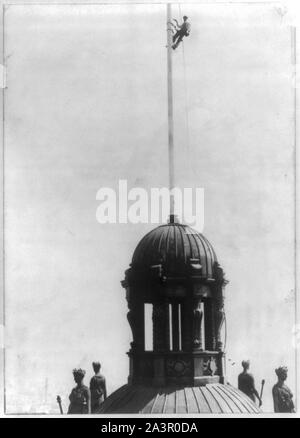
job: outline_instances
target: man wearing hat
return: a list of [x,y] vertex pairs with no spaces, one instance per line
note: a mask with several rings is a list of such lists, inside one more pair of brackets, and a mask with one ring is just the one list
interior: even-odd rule
[[177,32],[174,34],[173,39],[173,43],[172,48],[175,50],[183,39],[184,36],[189,36],[191,28],[191,26],[189,22],[188,21],[187,22],[188,18],[187,16],[183,16],[183,22],[180,26],[176,19],[174,19],[177,25]]
[[238,389],[243,392],[254,402],[255,402],[255,396],[259,401],[259,406],[263,405],[262,404],[262,401],[255,387],[255,383],[252,374],[249,373],[250,361],[248,360],[243,360],[242,362],[243,372],[239,374],[238,379]]

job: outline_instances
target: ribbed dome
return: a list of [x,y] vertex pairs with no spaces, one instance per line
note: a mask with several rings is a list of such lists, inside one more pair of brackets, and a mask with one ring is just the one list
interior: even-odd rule
[[216,384],[207,384],[206,386],[192,387],[171,387],[157,388],[138,385],[125,385],[120,388],[109,396],[102,405],[100,413],[123,414],[127,413],[152,414],[187,414],[191,413],[196,414],[223,413],[258,413],[262,411],[244,394],[230,385]]
[[186,225],[175,223],[169,223],[158,227],[146,234],[139,243],[133,255],[132,262],[132,267],[143,268],[148,268],[153,265],[163,263],[167,270],[181,273],[194,261],[195,264],[199,263],[201,266],[201,276],[208,278],[213,278],[214,265],[217,261],[216,255],[211,245],[203,235]]

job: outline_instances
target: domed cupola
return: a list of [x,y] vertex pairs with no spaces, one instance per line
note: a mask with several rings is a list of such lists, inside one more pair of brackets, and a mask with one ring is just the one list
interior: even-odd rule
[[[172,222],[158,227],[146,235],[140,242],[135,250],[130,268],[125,272],[125,280],[121,283],[125,289],[129,309],[128,316],[133,338],[129,354],[130,360],[130,369],[129,382],[156,385],[176,384],[203,385],[210,382],[223,382],[223,355],[221,337],[221,328],[224,320],[223,301],[223,288],[226,282],[212,246],[205,237],[188,226]],[[151,335],[150,347],[146,348],[146,343]],[[150,310],[151,317],[146,317]]]
[[127,413],[156,414],[259,413],[259,409],[245,394],[225,382],[224,368],[223,364],[225,355],[221,339],[221,330],[224,319],[224,287],[227,283],[212,247],[205,237],[188,227],[172,221],[153,230],[142,239],[135,250],[130,268],[126,272],[122,284],[125,289],[129,310],[127,315],[132,331],[133,340],[128,354],[130,362],[128,383],[110,395],[101,406],[100,413],[120,414]]

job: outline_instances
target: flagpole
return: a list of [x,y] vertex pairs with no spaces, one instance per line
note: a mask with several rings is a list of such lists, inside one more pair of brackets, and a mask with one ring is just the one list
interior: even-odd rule
[[172,189],[174,188],[174,133],[173,110],[173,87],[172,80],[173,82],[172,71],[172,43],[173,45],[172,36],[172,32],[169,23],[172,19],[171,14],[171,3],[167,3],[167,68],[168,95],[168,147],[169,169],[169,179],[170,201],[170,222],[173,223],[174,221],[174,197],[172,193]]

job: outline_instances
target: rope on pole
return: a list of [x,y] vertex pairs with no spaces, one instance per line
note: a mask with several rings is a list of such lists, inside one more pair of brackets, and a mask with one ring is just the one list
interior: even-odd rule
[[[185,104],[185,113],[186,135],[186,146],[188,159],[188,163],[191,173],[195,174],[191,159],[190,137],[190,132],[189,134],[190,126],[189,120],[188,105],[188,97],[187,82],[186,67],[185,50],[184,45],[184,41],[182,41],[182,54],[183,62],[184,78],[184,82]],[[182,14],[181,7],[180,3],[178,4],[179,8],[179,13],[181,17]]]

